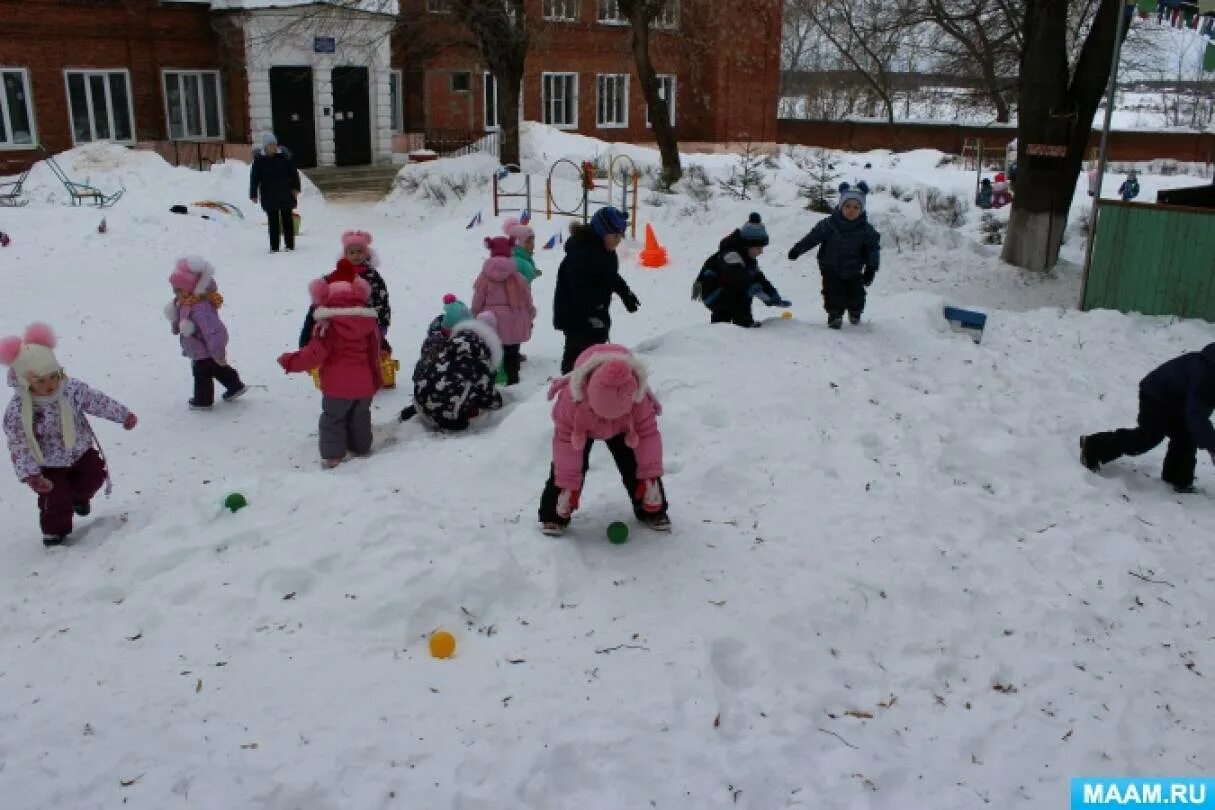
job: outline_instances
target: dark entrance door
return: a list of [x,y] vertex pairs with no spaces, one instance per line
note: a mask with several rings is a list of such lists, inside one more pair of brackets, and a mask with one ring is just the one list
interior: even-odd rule
[[296,166],[300,168],[310,168],[316,166],[316,139],[315,132],[312,67],[271,67],[270,76],[273,127],[280,144],[288,148]]
[[334,112],[335,163],[339,166],[364,165],[372,162],[368,68],[364,67],[335,67],[332,72]]

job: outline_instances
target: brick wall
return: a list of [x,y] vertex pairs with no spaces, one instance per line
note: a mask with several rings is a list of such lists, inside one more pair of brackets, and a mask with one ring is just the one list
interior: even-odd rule
[[[159,140],[168,138],[162,68],[223,70],[220,55],[221,46],[206,5],[162,5],[156,0],[94,0],[88,4],[59,2],[55,0],[0,0],[0,19],[4,32],[0,39],[0,67],[22,67],[29,70],[37,137],[52,153],[73,147],[64,71],[67,67],[129,69],[136,139]],[[247,99],[242,89],[238,93],[226,72],[221,72],[227,136],[246,139]],[[35,151],[0,149],[0,160],[23,166],[39,158]]]

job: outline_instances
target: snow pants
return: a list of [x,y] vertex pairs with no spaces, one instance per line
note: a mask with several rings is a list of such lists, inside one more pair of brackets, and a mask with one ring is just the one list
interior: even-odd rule
[[588,327],[586,329],[574,331],[565,331],[565,343],[561,367],[561,374],[567,374],[572,371],[578,356],[584,351],[592,346],[609,342],[609,328],[603,328],[599,329]]
[[371,406],[372,398],[346,399],[322,396],[322,411],[319,422],[319,444],[320,454],[323,459],[344,459],[348,451],[357,455],[369,454],[372,445]]
[[842,278],[832,273],[822,272],[822,294],[824,302],[824,308],[829,317],[842,317],[846,310],[849,314],[858,316],[863,312],[866,301],[866,289],[861,275],[849,278]]
[[51,491],[38,496],[41,529],[45,536],[65,536],[71,533],[73,526],[73,514],[77,505],[87,505],[104,484],[108,474],[104,460],[96,449],[90,448],[72,467],[43,467],[40,474],[54,485]]
[[1176,487],[1187,487],[1193,484],[1198,448],[1187,427],[1183,403],[1172,405],[1141,393],[1136,427],[1093,434],[1087,437],[1086,444],[1092,460],[1100,464],[1109,463],[1124,455],[1137,456],[1152,450],[1167,438],[1168,444],[1161,479]]
[[[634,451],[626,443],[623,433],[604,441],[613,457],[636,516],[640,518],[647,514],[637,493],[638,481],[636,476],[637,464]],[[550,464],[550,474],[542,492],[539,514],[540,522],[567,525],[570,520],[561,518],[556,512],[560,489],[555,482],[555,468]],[[589,438],[584,449],[583,468],[584,476],[589,468],[590,456],[594,441]],[[658,482],[663,496],[661,513],[665,514],[668,508],[664,485],[660,478]]]
[[268,230],[270,243],[272,251],[278,251],[280,246],[280,236],[288,250],[294,250],[295,244],[295,234],[292,208],[278,208],[274,209],[264,209],[268,218]]
[[210,358],[200,360],[193,361],[192,368],[194,383],[194,390],[193,401],[197,406],[211,406],[214,402],[214,382],[218,380],[228,393],[239,390],[243,385],[238,372],[232,366],[222,366]]

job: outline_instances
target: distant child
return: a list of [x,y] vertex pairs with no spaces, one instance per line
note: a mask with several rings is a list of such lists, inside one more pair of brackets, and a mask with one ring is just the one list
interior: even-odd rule
[[536,311],[529,285],[516,268],[516,262],[512,256],[513,238],[509,237],[485,238],[485,243],[490,253],[474,286],[475,290],[471,310],[475,317],[484,312],[492,312],[495,317],[498,335],[503,345],[506,385],[516,385],[519,381],[521,346],[531,338]]
[[512,254],[518,271],[523,276],[530,286],[534,280],[543,274],[536,266],[534,262],[535,242],[535,234],[533,229],[514,218],[510,218],[505,221],[503,228],[504,235],[515,240]]
[[791,302],[784,300],[759,268],[758,259],[770,241],[759,213],[752,213],[745,224],[720,241],[719,250],[706,260],[693,286],[692,299],[701,301],[711,310],[711,323],[731,323],[743,327],[758,327],[762,324],[754,320],[751,310],[752,298],[758,298],[769,306],[791,307]]
[[976,205],[981,209],[991,209],[993,206],[993,189],[991,179],[984,177],[980,183],[980,188],[976,196]]
[[503,358],[503,348],[492,311],[487,310],[474,319],[469,309],[452,294],[444,297],[444,312],[431,323],[413,374],[415,403],[401,412],[402,422],[419,413],[428,424],[443,430],[463,431],[484,411],[502,407],[502,397],[494,388],[497,370]]
[[591,346],[578,357],[573,372],[553,381],[547,398],[556,400],[552,412],[554,425],[552,466],[540,500],[539,518],[544,534],[560,535],[568,525],[577,507],[594,440],[605,441],[614,459],[637,519],[654,530],[669,531],[671,527],[663,482],[663,446],[656,418],[661,412],[660,404],[649,388],[646,368],[625,347],[613,344]]
[[[361,278],[368,284],[371,291],[370,306],[375,310],[381,337],[381,349],[391,354],[391,347],[386,337],[391,321],[391,309],[387,285],[378,270],[379,262],[378,255],[371,249],[372,235],[364,231],[346,231],[341,238],[343,253],[334,270],[324,277],[325,282],[353,282],[356,277]],[[309,342],[313,333],[313,308],[311,306],[300,334],[299,344],[301,348]]]
[[53,352],[57,340],[49,326],[35,323],[28,327],[23,337],[13,336],[0,340],[0,363],[9,366],[8,383],[16,390],[2,420],[16,477],[37,493],[44,546],[61,545],[73,531],[73,515],[85,516],[91,513],[91,500],[109,478],[106,463],[99,450],[86,414],[113,421],[131,431],[137,424],[137,416],[121,404],[76,379],[68,377]]
[[1080,438],[1081,463],[1096,473],[1102,465],[1126,455],[1137,456],[1150,451],[1167,438],[1169,442],[1163,465],[1162,479],[1180,493],[1192,492],[1198,449],[1206,450],[1215,464],[1215,431],[1209,419],[1215,410],[1215,342],[1198,351],[1187,353],[1164,363],[1141,380],[1139,388],[1139,407],[1137,427],[1087,435]]
[[238,371],[228,364],[227,351],[229,335],[218,313],[224,303],[214,279],[215,268],[199,256],[179,258],[169,279],[175,297],[166,305],[165,313],[174,335],[178,335],[183,355],[191,360],[194,383],[193,397],[187,403],[193,410],[210,410],[214,401],[214,384],[217,380],[225,389],[222,399],[230,402],[244,395],[248,389],[241,381]]
[[1009,181],[1003,172],[995,174],[994,183],[992,189],[992,208],[998,209],[1011,204],[1012,200]]
[[565,244],[566,255],[558,269],[553,308],[554,327],[565,334],[565,345],[561,367],[562,374],[569,373],[582,352],[590,346],[609,342],[611,321],[609,309],[613,293],[619,296],[628,312],[635,312],[641,304],[620,274],[616,251],[626,231],[628,216],[611,206],[598,209],[587,225],[575,224],[571,226],[571,235]]
[[1140,188],[1136,170],[1131,170],[1126,178],[1119,188],[1119,195],[1125,201],[1130,201],[1136,198],[1140,192]]
[[820,222],[789,251],[790,262],[821,244],[817,257],[823,283],[822,292],[830,329],[841,329],[845,310],[852,324],[859,324],[866,302],[866,290],[873,282],[880,265],[880,235],[868,221],[865,211],[865,195],[859,187],[854,189],[846,183],[840,185],[840,201],[835,211]]
[[372,397],[381,385],[380,348],[381,337],[376,311],[368,305],[372,290],[363,278],[357,277],[351,281],[328,282],[317,278],[308,287],[314,306],[315,325],[312,337],[301,351],[281,355],[277,362],[287,372],[306,372],[319,367],[322,396],[322,412],[319,422],[319,445],[323,467],[330,469],[342,463],[349,451],[357,456],[368,456],[372,446],[371,410]]

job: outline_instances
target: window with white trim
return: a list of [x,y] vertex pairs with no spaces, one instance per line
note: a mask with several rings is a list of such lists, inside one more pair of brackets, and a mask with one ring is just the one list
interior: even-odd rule
[[621,12],[617,0],[597,0],[597,21],[603,24],[623,25],[628,23],[628,21]]
[[580,0],[543,0],[543,19],[551,21],[577,22],[580,17]]
[[390,70],[389,75],[389,100],[391,128],[395,132],[404,132],[402,95],[403,87],[403,75],[401,70]]
[[181,71],[165,70],[163,74],[163,80],[170,140],[217,140],[223,138],[223,122],[219,73],[215,71]]
[[[667,102],[670,122],[673,127],[675,123],[675,98],[676,76],[673,74],[660,74],[657,76],[658,82],[658,90],[659,96]],[[652,126],[649,108],[647,104],[646,120],[647,118],[647,126]]]
[[483,77],[483,104],[484,126],[486,130],[495,130],[499,128],[498,86],[495,76],[490,72],[484,72]]
[[613,128],[628,127],[628,96],[629,76],[625,74],[598,74],[597,81],[596,125],[600,128]]
[[33,147],[37,142],[28,70],[22,68],[0,68],[0,149],[26,148]]
[[99,140],[111,140],[122,143],[133,143],[135,130],[133,108],[131,101],[129,72],[125,69],[100,71],[88,70],[65,70],[70,117],[74,143],[82,143]]
[[679,21],[679,0],[667,0],[661,12],[653,21],[653,26],[657,28],[670,29],[677,29]]
[[578,122],[578,73],[543,73],[542,78],[542,96],[543,122],[557,128],[576,129]]

